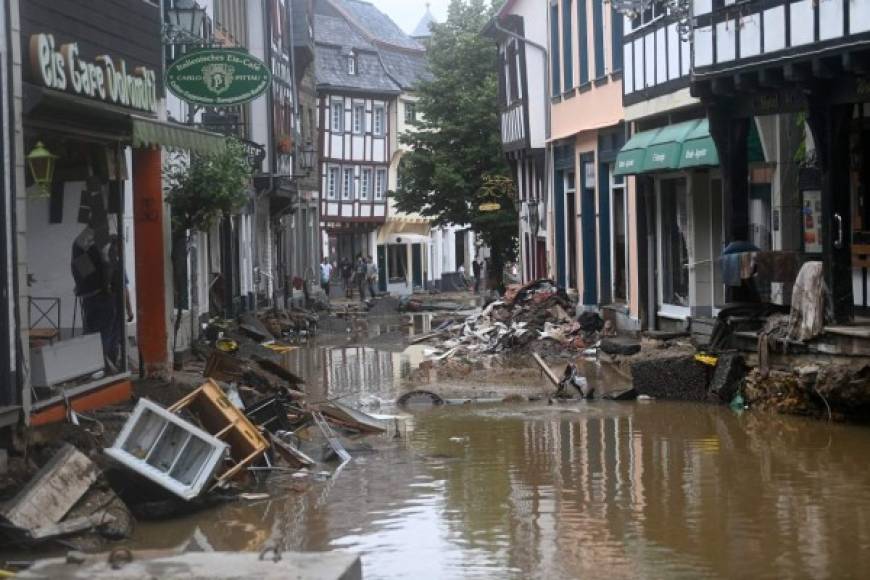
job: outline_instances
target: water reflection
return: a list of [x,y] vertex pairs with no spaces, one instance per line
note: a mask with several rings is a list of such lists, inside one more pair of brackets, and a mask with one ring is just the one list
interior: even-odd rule
[[358,455],[334,481],[316,485],[303,494],[288,492],[277,479],[268,486],[274,499],[254,505],[235,504],[183,521],[140,526],[136,539],[140,546],[177,545],[197,534],[215,549],[256,550],[279,539],[291,550],[343,549],[363,552],[366,578],[547,578],[856,577],[870,562],[870,478],[865,463],[870,440],[867,429],[752,414],[737,416],[723,408],[659,402],[652,404],[582,404],[569,408],[526,405],[511,407],[452,407],[418,415],[412,438],[399,443],[379,441],[377,453]]

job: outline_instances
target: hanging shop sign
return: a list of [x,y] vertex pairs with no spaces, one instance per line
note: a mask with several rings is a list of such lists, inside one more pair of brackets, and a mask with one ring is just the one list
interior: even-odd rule
[[170,91],[182,100],[193,104],[218,107],[227,107],[241,104],[251,101],[264,93],[270,85],[272,75],[269,69],[263,62],[244,51],[237,49],[216,48],[198,50],[187,54],[177,59],[166,71],[166,83]]
[[121,106],[153,113],[157,113],[157,78],[154,70],[141,66],[128,71],[126,62],[122,59],[114,59],[108,55],[100,55],[91,60],[81,56],[78,42],[66,43],[58,46],[52,34],[40,33],[30,36],[30,56],[33,78],[48,88],[68,92]]

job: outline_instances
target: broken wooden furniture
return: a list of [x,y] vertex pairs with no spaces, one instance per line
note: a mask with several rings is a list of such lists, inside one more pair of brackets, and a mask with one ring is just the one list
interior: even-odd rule
[[229,446],[225,442],[190,423],[173,413],[146,399],[140,399],[132,414],[118,436],[113,446],[105,450],[108,455],[120,463],[186,500],[190,500],[198,496],[217,470]]
[[230,456],[233,466],[217,475],[218,484],[228,481],[265,452],[268,447],[268,442],[242,411],[232,404],[218,384],[210,379],[193,392],[176,402],[167,410],[172,413],[189,412],[199,421],[203,428],[216,438],[227,443],[230,449]]

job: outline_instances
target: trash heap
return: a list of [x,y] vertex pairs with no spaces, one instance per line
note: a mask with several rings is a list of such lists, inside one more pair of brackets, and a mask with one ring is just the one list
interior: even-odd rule
[[[216,502],[268,498],[261,486],[271,477],[275,486],[303,492],[313,481],[333,478],[349,460],[357,439],[374,434],[399,435],[404,425],[400,417],[369,415],[336,401],[311,401],[304,391],[304,380],[279,364],[281,354],[296,347],[277,340],[267,327],[280,328],[280,336],[310,334],[315,327],[307,316],[286,316],[265,312],[261,318],[247,316],[215,333],[198,351],[208,353],[198,386],[181,392],[167,385],[162,390],[178,393],[174,402],[140,398],[133,407],[105,409],[86,416],[69,409],[69,423],[58,425],[64,434],[50,438],[47,446],[29,454],[42,456],[41,469],[16,484],[17,494],[0,507],[2,541],[24,547],[50,541],[80,539],[86,532],[91,540],[124,538],[131,532],[135,519],[171,517],[208,507]],[[160,398],[160,389],[154,389],[152,398]],[[67,440],[61,447],[51,442]]]
[[426,336],[426,340],[439,339],[441,352],[434,357],[437,361],[458,355],[491,354],[526,350],[543,351],[581,351],[595,347],[606,325],[597,313],[584,313],[575,319],[570,313],[574,308],[564,291],[560,291],[552,280],[537,280],[525,285],[513,285],[508,287],[502,299],[490,303],[479,313],[460,321],[447,321],[433,333]]

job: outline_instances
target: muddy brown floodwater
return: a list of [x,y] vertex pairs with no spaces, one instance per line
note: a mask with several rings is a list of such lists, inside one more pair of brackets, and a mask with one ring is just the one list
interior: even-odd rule
[[[292,550],[348,550],[362,553],[365,578],[851,578],[867,577],[870,566],[870,429],[747,412],[738,414],[717,406],[654,402],[597,402],[550,405],[543,403],[461,405],[415,411],[405,438],[370,438],[351,451],[355,458],[333,477],[298,493],[289,489],[288,479],[274,478],[264,485],[269,500],[231,503],[184,518],[138,525],[130,547],[257,551],[274,543]],[[311,379],[309,389],[326,397],[344,396],[351,403],[391,399],[402,387],[402,379],[423,357],[422,347],[402,353],[357,346],[320,344],[291,353],[287,364]],[[619,380],[589,364],[586,370],[604,391]],[[521,384],[511,386],[541,391],[543,383]]]

